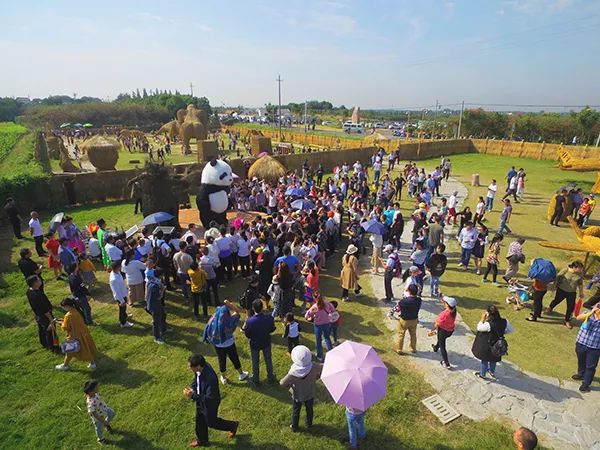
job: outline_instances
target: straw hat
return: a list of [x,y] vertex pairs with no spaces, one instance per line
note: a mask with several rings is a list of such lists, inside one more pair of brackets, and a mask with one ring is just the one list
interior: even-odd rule
[[351,244],[347,247],[346,253],[350,255],[355,253],[358,252],[358,248],[355,245]]

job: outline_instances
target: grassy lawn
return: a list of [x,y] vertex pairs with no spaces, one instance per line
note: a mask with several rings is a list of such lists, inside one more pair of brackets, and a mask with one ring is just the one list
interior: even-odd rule
[[[151,338],[150,317],[138,308],[133,309],[135,328],[123,331],[117,324],[117,309],[109,294],[106,274],[98,273],[99,283],[93,291],[92,308],[97,324],[91,331],[100,352],[97,369],[92,375],[100,381],[100,390],[105,400],[118,412],[114,424],[117,433],[109,436],[108,448],[141,448],[145,449],[184,448],[193,435],[194,405],[182,398],[181,391],[193,379],[185,361],[192,351],[208,355],[209,362],[216,368],[216,357],[211,347],[201,341],[202,323],[192,321],[190,309],[178,295],[168,295],[168,322],[173,329],[167,336],[165,346],[156,346]],[[14,264],[20,248],[34,245],[30,239],[17,245],[5,234],[0,242],[1,269],[0,290],[0,389],[0,448],[96,448],[93,426],[86,414],[81,386],[91,375],[82,363],[74,362],[71,372],[61,373],[52,368],[61,360],[41,349],[37,340],[37,333],[25,296],[25,283]],[[341,305],[343,323],[340,329],[342,338],[367,342],[375,347],[388,366],[390,375],[387,398],[369,411],[366,419],[368,436],[365,448],[405,449],[440,448],[512,448],[509,428],[489,420],[478,424],[462,418],[447,426],[441,426],[419,401],[433,392],[418,373],[391,351],[391,336],[382,320],[382,311],[374,305],[373,295],[368,291],[360,301]],[[221,416],[242,421],[237,441],[229,441],[219,432],[211,431],[211,439],[217,448],[306,449],[342,449],[341,441],[347,434],[343,408],[334,404],[323,386],[319,385],[313,430],[294,434],[289,431],[291,404],[288,392],[276,386],[264,385],[256,391],[244,383],[233,382],[222,389]],[[129,202],[83,207],[67,211],[80,226],[104,216],[111,228],[131,225],[138,221]],[[338,297],[339,257],[329,262],[330,269],[322,276],[321,287],[326,296]],[[288,371],[289,364],[279,326],[273,349],[275,372],[280,378]],[[56,306],[69,291],[64,281],[55,281],[47,274],[46,292]],[[223,298],[237,299],[245,285],[239,278],[224,288]],[[249,370],[250,360],[246,339],[239,333],[236,340],[244,368]],[[304,325],[302,342],[312,348],[314,339],[308,326]]]
[[[531,258],[540,257],[551,259],[559,271],[575,258],[583,261],[585,255],[543,248],[536,243],[543,240],[576,242],[575,234],[566,223],[557,228],[549,225],[546,218],[548,201],[555,190],[573,181],[587,193],[595,180],[596,174],[562,171],[554,167],[556,162],[472,154],[451,156],[453,176],[469,187],[469,196],[465,204],[473,210],[479,196],[485,196],[491,178],[496,178],[502,196],[506,184],[505,176],[511,166],[522,167],[526,170],[525,203],[515,204],[510,225],[514,235],[525,238],[524,250],[528,263],[521,266],[520,273],[525,279]],[[540,374],[566,379],[572,375],[576,367],[574,345],[577,328],[569,330],[562,325],[566,301],[559,305],[551,316],[545,315],[537,324],[525,321],[531,309],[515,311],[504,302],[508,290],[481,282],[482,277],[471,271],[465,272],[457,268],[459,247],[455,240],[450,247],[449,269],[442,278],[442,291],[459,299],[459,310],[472,330],[480,319],[481,312],[490,302],[498,305],[503,316],[507,317],[515,327],[515,333],[508,337],[510,346],[508,358],[524,369]],[[487,225],[495,232],[499,223],[500,202],[497,197],[492,214],[487,215]],[[512,235],[504,239],[499,276],[506,269],[505,254]],[[472,173],[480,173],[482,187],[470,187]],[[439,163],[439,159],[419,162],[430,169]],[[553,292],[549,291],[544,298],[544,306],[548,305],[553,298]]]

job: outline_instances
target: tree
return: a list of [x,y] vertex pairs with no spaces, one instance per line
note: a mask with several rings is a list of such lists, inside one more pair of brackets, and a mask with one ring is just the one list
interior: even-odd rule
[[144,89],[143,87],[142,96],[144,99],[148,97],[148,94],[145,87]]
[[0,98],[0,122],[5,121],[14,121],[17,115],[19,115],[21,108],[18,102],[11,98],[5,97],[7,98]]
[[600,112],[596,111],[592,109],[588,106],[582,110],[577,114],[577,120],[581,128],[581,135],[580,144],[590,144],[593,140],[596,134],[593,131],[600,121]]

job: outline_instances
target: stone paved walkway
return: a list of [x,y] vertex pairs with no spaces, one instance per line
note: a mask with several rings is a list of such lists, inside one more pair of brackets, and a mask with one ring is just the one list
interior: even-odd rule
[[[397,356],[411,363],[423,373],[426,381],[432,385],[447,402],[462,414],[474,420],[482,420],[489,417],[509,418],[514,425],[529,427],[541,436],[545,444],[557,448],[580,448],[600,450],[600,391],[596,388],[592,393],[582,394],[578,391],[579,383],[541,376],[521,370],[518,366],[505,360],[498,365],[496,372],[498,382],[482,380],[475,377],[473,372],[479,368],[479,361],[472,356],[471,349],[474,335],[459,315],[456,322],[457,328],[447,344],[452,371],[445,369],[439,364],[440,356],[431,350],[431,344],[435,342],[435,337],[428,337],[427,333],[442,308],[441,304],[429,296],[429,287],[426,279],[418,330],[418,353],[414,356]],[[455,190],[459,192],[460,201],[464,200],[468,192],[465,186],[452,180],[442,185],[441,194],[447,197]],[[363,277],[368,278],[377,297],[384,298],[383,276],[373,275],[368,271]],[[403,241],[405,249],[401,251],[403,267],[407,267],[408,248],[411,241],[412,226],[407,222],[404,232]],[[389,308],[380,302],[389,330],[396,331],[397,321],[386,318]],[[400,279],[393,281],[394,291],[398,298],[402,290]],[[458,307],[460,312],[460,296],[458,292],[451,292],[458,300]],[[527,324],[515,324],[515,333],[519,333],[519,328]],[[451,227],[446,227],[447,242]],[[444,291],[442,278],[441,290]],[[457,263],[453,259],[450,264]]]

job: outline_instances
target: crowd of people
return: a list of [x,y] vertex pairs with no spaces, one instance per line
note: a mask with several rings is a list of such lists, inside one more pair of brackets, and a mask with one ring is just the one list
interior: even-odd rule
[[[456,191],[446,198],[439,190],[453,169],[448,157],[429,173],[412,161],[395,171],[400,155],[384,155],[382,150],[374,154],[369,164],[343,162],[325,179],[323,167],[303,165],[301,173],[290,172],[275,183],[254,179],[237,182],[230,192],[230,203],[239,211],[257,211],[251,220],[245,221],[241,215],[227,224],[214,223],[203,233],[192,223],[182,232],[144,228],[134,237],[110,231],[104,219],[79,229],[67,215],[56,222],[44,233],[37,213],[32,211],[29,226],[38,256],[48,258],[47,265],[57,280],[66,278],[72,295],[59,303],[66,313],[62,320],[55,319],[53,304],[44,292],[43,268],[26,248],[22,250],[19,265],[28,285],[27,296],[37,322],[40,345],[65,357],[56,370],[69,370],[73,359],[87,362],[89,369],[96,369],[96,346],[88,328],[96,323],[89,300],[98,269],[108,272],[109,285],[118,310],[118,323],[125,329],[136,326],[129,311],[140,305],[152,318],[154,343],[162,345],[168,337],[165,291],[178,291],[190,307],[190,319],[204,323],[203,340],[214,348],[219,366],[218,376],[203,355],[193,355],[188,363],[196,378],[183,394],[197,403],[195,447],[208,443],[208,427],[224,430],[234,437],[240,424],[218,418],[219,384],[228,385],[227,360],[231,362],[240,380],[259,386],[262,355],[269,384],[277,381],[272,362],[272,333],[281,332],[293,363],[288,374],[279,383],[292,389],[293,410],[290,428],[298,431],[301,406],[306,408],[306,427],[312,426],[315,388],[327,352],[339,343],[342,316],[337,301],[326,298],[319,287],[322,272],[339,273],[340,301],[348,302],[361,295],[359,260],[367,253],[367,239],[371,246],[370,269],[375,276],[383,268],[384,302],[391,306],[390,317],[398,319],[398,354],[404,355],[404,336],[409,331],[411,352],[416,354],[418,314],[424,301],[440,302],[440,313],[429,334],[437,339],[431,350],[441,353],[441,366],[451,370],[447,342],[455,330],[460,299],[441,294],[442,280],[448,264],[446,246],[455,238],[460,248],[459,268],[468,271],[473,260],[476,274],[497,283],[503,238],[513,231],[508,227],[512,213],[511,195],[516,203],[524,200],[525,171],[510,169],[498,228],[491,234],[486,215],[492,210],[499,187],[495,180],[489,185],[486,198],[479,197],[472,213],[468,206],[459,207],[460,199]],[[492,304],[482,314],[472,352],[482,362],[476,377],[496,379],[496,365],[508,351],[505,336],[514,328]],[[589,391],[600,353],[600,308],[592,301],[587,304],[591,312],[576,314],[584,323],[577,336],[578,371],[572,378],[582,381],[581,392]],[[582,295],[581,263],[574,262],[556,276],[556,295],[547,312],[566,299],[568,307],[564,323],[570,327],[576,294]],[[90,381],[84,389],[98,440],[104,440],[103,429],[109,430],[114,412],[99,398],[96,382]],[[512,240],[506,252],[507,269],[502,279],[509,285],[525,261],[522,238]],[[346,409],[351,449],[364,434],[364,410]],[[249,342],[251,373],[245,371],[236,346],[236,330],[240,328]],[[548,283],[533,283],[535,308],[529,320],[539,319]],[[235,278],[242,278],[247,286],[236,299],[223,299],[222,288]],[[307,347],[300,345],[300,333],[308,331],[301,317],[309,323],[315,338],[316,363]],[[18,238],[22,237],[19,212],[13,200],[4,207]],[[405,216],[399,207],[404,185],[414,206]],[[410,252],[408,267],[404,268],[398,251],[403,248]],[[341,266],[331,267],[331,257],[342,249]],[[402,278],[402,293],[396,297],[393,280]],[[425,299],[424,285],[428,276],[431,300]],[[412,227],[409,239],[402,239],[409,222]],[[66,335],[60,344],[59,327]],[[350,241],[342,247],[344,232]],[[592,281],[600,286],[600,275]]]

